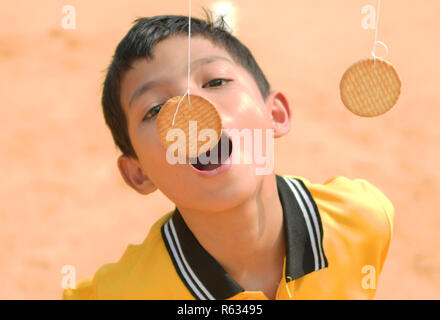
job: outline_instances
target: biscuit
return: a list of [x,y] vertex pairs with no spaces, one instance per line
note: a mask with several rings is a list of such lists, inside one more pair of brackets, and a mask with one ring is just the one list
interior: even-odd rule
[[396,103],[399,97],[401,90],[401,82],[398,74],[392,65],[384,60],[376,58],[375,63],[373,59],[362,60],[349,67],[342,77],[340,84],[340,93],[343,104],[352,112],[357,115],[365,117],[374,117],[383,114],[392,108]]
[[[185,148],[186,152],[186,159],[198,156],[204,152],[211,149],[216,146],[221,137],[222,125],[221,117],[213,103],[200,96],[191,94],[190,97],[190,104],[188,107],[188,96],[185,96],[180,105],[173,126],[172,122],[181,96],[177,96],[169,99],[163,106],[159,112],[156,122],[156,130],[160,141],[166,149],[172,144],[181,142],[183,144],[182,139],[173,138],[168,142],[166,138],[170,129],[174,129],[179,128],[185,133],[185,146],[181,145],[177,146],[179,150],[183,150],[179,148]],[[204,141],[199,141],[198,135],[202,129],[213,129],[217,135],[215,139],[209,141],[209,137]],[[196,121],[190,128],[190,121]]]

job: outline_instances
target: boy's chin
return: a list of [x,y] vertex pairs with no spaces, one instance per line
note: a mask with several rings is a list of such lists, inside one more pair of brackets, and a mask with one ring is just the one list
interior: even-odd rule
[[243,204],[255,195],[263,180],[264,176],[255,174],[255,167],[251,165],[233,165],[230,171],[227,178],[222,181],[207,181],[202,181],[200,186],[189,186],[185,193],[187,196],[185,200],[186,204],[184,206],[195,210],[217,212],[232,209]]

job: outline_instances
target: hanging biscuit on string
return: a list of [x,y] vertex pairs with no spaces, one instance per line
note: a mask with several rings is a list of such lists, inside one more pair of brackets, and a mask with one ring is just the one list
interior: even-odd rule
[[[388,55],[388,48],[384,42],[378,40],[378,30],[381,4],[381,0],[377,1],[377,16],[375,28],[375,36],[371,53],[372,58],[359,61],[348,68],[348,69],[343,75],[340,84],[340,94],[343,104],[352,112],[357,115],[365,117],[374,117],[384,114],[396,104],[401,92],[401,81],[397,72],[391,64],[383,59]],[[381,57],[376,55],[377,44],[383,46],[386,51],[385,55]]]
[[376,58],[362,60],[352,65],[344,74],[340,83],[340,91],[341,99],[345,106],[352,112],[357,115],[365,117],[375,117],[383,114],[392,108],[396,103],[400,95],[401,89],[401,82],[398,74],[392,65],[384,60]]
[[[186,144],[178,147],[185,148],[187,158],[198,156],[204,152],[210,150],[216,146],[221,137],[222,125],[221,118],[214,104],[205,98],[190,93],[189,98],[190,103],[188,105],[188,94],[183,97],[177,96],[170,99],[164,104],[159,113],[156,122],[156,128],[159,139],[166,149],[172,144],[177,143],[173,140],[167,140],[167,134],[172,129],[179,129],[183,131],[185,135],[185,139],[177,142]],[[213,140],[200,141],[197,137],[198,133],[205,129],[212,129],[216,134],[217,139]],[[191,126],[189,121],[194,121]],[[195,145],[193,141],[197,142]]]
[[[185,149],[185,156],[187,159],[197,157],[203,153],[209,151],[217,145],[221,137],[222,125],[221,118],[213,103],[202,97],[197,95],[192,95],[190,91],[191,67],[191,0],[189,0],[188,29],[188,49],[187,90],[183,96],[177,96],[168,100],[161,109],[156,120],[156,128],[159,139],[163,145],[167,150],[172,144],[178,143],[177,150]],[[210,129],[213,134],[214,138],[208,135],[206,141],[202,139],[198,139],[198,133],[206,129]],[[177,142],[173,139],[173,135],[169,135],[173,129],[181,129],[176,132],[183,132],[185,139],[177,139]]]

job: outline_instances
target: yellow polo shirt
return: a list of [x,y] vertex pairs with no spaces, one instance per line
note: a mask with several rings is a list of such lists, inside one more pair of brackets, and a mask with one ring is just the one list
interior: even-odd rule
[[[322,184],[313,184],[301,177],[276,175],[278,194],[283,210],[286,247],[282,278],[279,283],[276,299],[373,299],[376,292],[377,284],[390,244],[394,211],[393,205],[381,191],[366,181],[359,179],[351,180],[344,177],[333,178]],[[247,291],[234,281],[222,267],[200,244],[187,226],[177,208],[157,221],[142,244],[129,245],[119,262],[103,265],[90,280],[80,282],[75,289],[65,289],[62,299],[267,299],[263,292]]]

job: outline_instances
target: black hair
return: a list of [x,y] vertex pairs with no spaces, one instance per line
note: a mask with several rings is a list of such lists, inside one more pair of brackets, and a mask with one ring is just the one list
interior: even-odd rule
[[[137,159],[137,157],[129,137],[126,116],[121,105],[120,96],[121,83],[123,75],[131,68],[134,61],[141,58],[152,59],[153,51],[158,42],[174,35],[183,34],[187,36],[189,16],[165,15],[163,16],[146,17],[136,19],[133,26],[119,43],[110,64],[103,84],[102,99],[102,105],[105,121],[111,132],[116,145],[124,155]],[[206,21],[191,17],[191,36],[200,35],[222,47],[231,55],[235,62],[245,68],[254,79],[264,99],[266,99],[270,91],[270,86],[265,76],[255,60],[249,49],[228,31],[226,21],[220,16],[214,23],[211,14],[205,10],[206,16]]]

